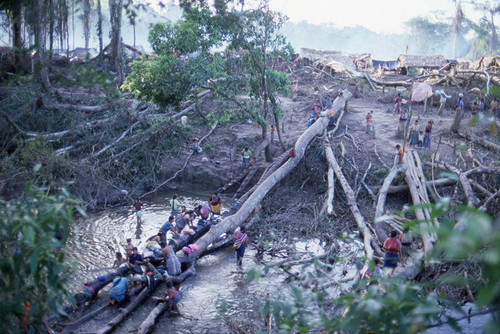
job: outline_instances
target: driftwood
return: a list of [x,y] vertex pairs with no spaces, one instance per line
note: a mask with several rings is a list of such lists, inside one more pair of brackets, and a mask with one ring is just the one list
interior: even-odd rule
[[[275,185],[279,182],[292,170],[296,167],[303,156],[308,145],[317,135],[322,135],[330,120],[326,117],[321,117],[299,137],[295,145],[294,150],[295,156],[289,159],[279,168],[263,181],[260,185],[249,197],[243,204],[236,214],[226,218],[220,223],[215,226],[204,236],[197,242],[199,249],[199,254],[202,254],[210,244],[217,240],[220,235],[233,231],[245,222],[262,200]],[[333,105],[332,109],[337,112],[344,107],[345,103],[352,95],[348,90],[344,90],[343,95],[336,98]]]
[[[174,173],[174,175],[163,182],[152,190],[143,194],[143,195],[138,198],[142,198],[148,195],[152,194],[156,192],[165,185],[169,182],[176,178],[178,174],[182,172],[187,166],[191,158],[194,155],[194,151],[191,150],[191,151],[188,155],[182,167]],[[206,135],[199,140],[199,144],[213,132],[217,125],[217,122]]]
[[378,199],[375,212],[375,225],[376,235],[378,238],[379,242],[383,242],[387,237],[384,226],[384,221],[380,219],[384,214],[385,209],[385,204],[389,188],[395,177],[400,173],[404,173],[406,170],[406,165],[398,164],[396,158],[394,164],[394,165],[387,177],[384,180],[384,182],[378,193]]

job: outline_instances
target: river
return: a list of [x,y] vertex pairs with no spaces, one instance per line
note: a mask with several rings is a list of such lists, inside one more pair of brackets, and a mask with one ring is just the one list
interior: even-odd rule
[[[256,309],[255,305],[263,295],[274,292],[283,287],[283,276],[273,271],[256,281],[247,282],[245,272],[258,265],[254,247],[250,246],[247,250],[242,268],[237,268],[234,250],[229,247],[199,259],[196,266],[197,276],[189,279],[181,285],[184,293],[180,308],[182,316],[166,313],[159,318],[154,333],[191,333],[194,329],[198,332],[223,333],[234,333],[234,326],[253,326],[251,315]],[[92,212],[85,218],[77,219],[72,230],[72,237],[68,246],[70,256],[75,262],[75,278],[71,285],[73,290],[79,289],[84,282],[110,271],[116,251],[124,252],[123,246],[127,238],[132,238],[134,245],[141,249],[148,237],[156,233],[170,215],[168,203],[173,193],[167,193],[149,198],[144,203],[144,214],[142,224],[137,224],[133,206],[111,208],[104,211]],[[135,330],[155,305],[153,301],[149,300],[137,310],[117,329],[117,333],[127,333]],[[180,203],[189,209],[206,201],[210,194],[197,191],[195,192],[178,192]],[[118,312],[113,310],[97,317],[80,328],[77,332],[86,333],[95,331]],[[317,241],[296,241],[296,248],[303,251],[323,252]],[[99,293],[100,298],[91,307],[96,308],[107,302],[108,286]],[[222,199],[226,209],[232,202],[232,198],[223,195]],[[164,287],[162,286],[155,291],[156,296],[162,296]],[[229,310],[226,314],[221,313],[221,305],[226,305]],[[245,314],[246,319],[236,320],[241,314]]]
[[[237,267],[234,251],[231,246],[199,259],[196,265],[197,276],[186,280],[181,286],[184,294],[180,305],[181,315],[167,312],[158,318],[153,333],[224,333],[264,331],[259,310],[267,295],[276,297],[277,293],[290,294],[287,276],[281,272],[270,270],[268,274],[258,280],[247,282],[245,272],[253,268],[264,268],[256,256],[255,247],[250,245],[247,249],[242,269]],[[74,279],[70,285],[73,291],[79,289],[84,282],[111,271],[116,251],[124,252],[123,246],[127,238],[132,238],[134,245],[141,249],[148,237],[156,233],[170,215],[170,209],[167,203],[174,193],[166,193],[149,198],[144,203],[143,224],[137,224],[135,214],[132,206],[110,208],[104,211],[90,212],[86,218],[76,219],[68,247],[69,256],[75,261]],[[353,235],[348,243],[341,241],[340,256],[351,260],[334,265],[339,267],[332,271],[332,278],[341,278],[342,272],[346,272],[346,278],[355,274],[355,266],[353,253],[362,256],[362,243]],[[116,333],[133,333],[156,305],[154,301],[150,299],[135,311],[116,329]],[[77,329],[75,333],[91,333],[96,331],[120,311],[112,308]],[[206,201],[210,194],[200,191],[178,192],[181,205],[191,208]],[[293,240],[297,252],[309,252],[317,256],[324,251],[323,245],[317,240]],[[489,316],[474,318],[473,324],[460,322],[467,334],[483,327]],[[99,293],[99,299],[92,303],[91,310],[107,303],[108,286]],[[445,334],[455,332],[450,328],[445,327],[427,332]],[[222,199],[226,209],[232,202],[232,198],[223,195]],[[154,296],[163,296],[164,284],[155,290]],[[280,260],[265,256],[265,262],[274,262]]]

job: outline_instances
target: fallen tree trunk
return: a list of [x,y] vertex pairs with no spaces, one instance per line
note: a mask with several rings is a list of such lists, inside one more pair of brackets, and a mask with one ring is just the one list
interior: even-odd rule
[[[419,180],[419,179],[415,172],[416,166],[414,158],[411,154],[405,154],[404,159],[407,169],[405,176],[405,180],[409,187],[413,203],[416,206],[422,204],[422,196],[421,191],[426,191],[426,187],[421,184],[423,180]],[[424,254],[427,255],[432,250],[433,246],[434,239],[430,232],[430,228],[429,223],[431,223],[430,214],[425,212],[426,209],[422,208],[416,208],[414,211],[417,219],[419,222],[419,228],[420,228],[424,246]]]
[[[145,333],[149,332],[154,325],[157,317],[165,310],[169,303],[165,302],[166,303],[160,303],[157,307],[152,310],[146,319],[142,322],[138,328],[138,333]],[[196,275],[196,271],[194,265],[194,261],[188,270],[177,276],[169,276],[169,278],[172,282],[177,284],[182,282],[188,278],[188,277]]]
[[255,149],[252,155],[254,162],[250,168],[250,170],[237,191],[236,192],[234,196],[234,198],[239,198],[248,186],[251,181],[255,175],[260,165],[260,162],[259,157],[262,151],[269,145],[270,140],[269,136]]
[[141,121],[137,121],[128,128],[115,140],[111,143],[107,145],[100,150],[96,153],[92,153],[92,155],[91,156],[95,158],[106,152],[108,150],[123,140],[129,132],[131,132],[135,126],[137,126],[140,122]]
[[166,310],[169,303],[167,302],[160,302],[150,313],[146,319],[142,322],[138,328],[137,333],[140,334],[144,334],[149,332],[150,330],[154,325],[158,316],[160,315]]
[[141,292],[126,308],[122,309],[120,313],[115,317],[108,322],[105,326],[96,332],[96,333],[100,334],[104,334],[109,333],[119,324],[140,304],[148,297],[152,290],[148,288],[144,288]]
[[471,185],[466,175],[467,174],[462,173],[459,169],[445,162],[444,167],[451,172],[458,175],[461,184],[467,199],[467,205],[471,206],[472,207],[476,207],[480,202],[479,200],[472,189]]
[[273,173],[280,167],[290,158],[289,153],[288,151],[283,153],[269,165],[262,175],[257,183],[240,198],[238,200],[236,203],[238,207],[242,205],[248,198],[262,183],[267,177]]
[[[433,186],[438,187],[454,185],[457,181],[457,180],[450,178],[443,178],[438,180],[430,181],[426,181],[425,184],[427,186]],[[390,186],[387,191],[387,194],[393,194],[401,192],[409,191],[409,186],[407,185],[399,185],[397,186]],[[377,193],[381,191],[381,187],[379,187]]]
[[460,131],[456,131],[458,135],[482,146],[497,153],[500,153],[500,145],[498,145],[492,142],[485,139],[481,138],[474,134],[470,132]]
[[374,242],[371,232],[368,227],[357,205],[357,203],[354,197],[354,193],[343,173],[334,156],[333,159],[332,164],[335,174],[341,185],[345,193],[347,198],[347,202],[357,224],[360,230],[363,240],[366,257],[368,261],[372,259],[374,254],[374,250],[372,246]]
[[384,182],[378,193],[378,199],[375,212],[375,226],[376,236],[378,237],[379,243],[383,243],[387,236],[384,225],[386,225],[384,221],[379,218],[384,215],[385,209],[385,204],[389,188],[395,177],[400,173],[404,173],[406,170],[406,166],[402,164],[398,164],[396,159],[393,166],[393,167],[388,175],[384,180]]
[[[287,175],[292,170],[296,167],[303,156],[308,145],[315,136],[322,135],[326,129],[329,121],[328,117],[322,116],[298,138],[294,148],[295,156],[291,158],[262,182],[260,186],[254,191],[244,203],[235,215],[230,216],[226,218],[220,223],[215,226],[204,236],[197,242],[199,249],[199,254],[203,253],[211,243],[215,241],[221,235],[233,231],[245,222],[246,219],[251,215],[254,210],[271,189]],[[336,113],[343,108],[346,100],[353,96],[348,90],[344,90],[343,96],[337,97],[332,108]]]
[[325,146],[325,156],[327,160],[328,164],[328,170],[327,174],[328,184],[327,198],[326,202],[327,208],[327,216],[336,216],[333,203],[334,201],[334,193],[335,183],[333,162],[334,158],[333,152],[330,146]]
[[73,109],[78,110],[85,113],[91,113],[102,112],[108,110],[112,107],[114,103],[105,103],[107,104],[103,104],[94,106],[83,105],[65,104],[55,104],[52,106],[47,107],[47,109],[57,109],[55,110],[64,109]]

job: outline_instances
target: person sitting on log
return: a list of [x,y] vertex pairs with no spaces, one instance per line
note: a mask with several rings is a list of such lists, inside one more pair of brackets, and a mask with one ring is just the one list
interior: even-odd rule
[[146,263],[145,265],[147,269],[147,271],[145,275],[140,275],[138,274],[134,275],[133,279],[135,282],[139,282],[147,286],[149,290],[150,290],[154,289],[156,284],[161,281],[165,279],[166,276],[162,275],[161,269],[157,269],[150,263]]
[[397,266],[399,259],[399,255],[401,247],[401,243],[398,238],[398,231],[394,230],[390,232],[390,237],[384,241],[383,247],[386,251],[384,259],[384,263],[383,268],[392,268],[391,275],[393,274]]
[[127,278],[123,277],[119,276],[121,277],[116,277],[113,281],[113,288],[110,290],[109,295],[109,305],[113,305],[118,304],[124,301],[124,300],[128,299],[126,292],[128,288],[129,282]]
[[177,304],[178,304],[182,297],[183,292],[182,291],[178,291],[174,286],[172,281],[171,280],[167,280],[167,288],[165,291],[169,299],[169,308],[178,310],[177,308]]
[[141,275],[143,272],[141,266],[143,262],[143,258],[141,254],[138,254],[138,250],[137,247],[134,247],[127,263],[133,271]]
[[163,224],[161,228],[160,226],[159,234],[161,232],[163,232],[163,237],[161,241],[159,242],[163,242],[168,243],[167,240],[167,232],[170,231],[175,235],[178,236],[178,234],[174,227],[175,216],[170,216],[168,221]]
[[146,245],[146,249],[152,252],[153,252],[155,258],[160,257],[162,256],[160,244],[162,241],[163,236],[164,238],[163,231],[159,231],[158,234],[148,238]]
[[212,219],[214,215],[220,215],[222,207],[222,203],[220,195],[217,193],[213,193],[212,196],[209,197],[208,201],[212,215]]
[[194,244],[189,244],[189,245],[182,248],[180,252],[176,253],[180,255],[178,255],[179,260],[181,264],[188,265],[192,263],[196,257],[196,252],[198,249],[198,245]]
[[182,212],[177,216],[176,221],[176,230],[179,234],[183,230],[186,225],[187,225],[192,228],[193,227],[192,222],[193,217],[194,219],[194,212],[195,211],[192,210],[188,211]]
[[199,218],[198,224],[202,223],[203,226],[210,217],[210,209],[207,204],[199,205],[198,205],[194,210],[195,214],[200,217]]
[[126,261],[123,257],[121,253],[122,252],[116,252],[116,257],[113,266],[113,268],[117,268],[124,263],[126,263]]
[[165,267],[168,273],[168,275],[172,276],[176,276],[180,274],[181,272],[181,264],[179,260],[172,247],[168,245],[163,245],[162,251],[163,255],[164,263],[163,267]]

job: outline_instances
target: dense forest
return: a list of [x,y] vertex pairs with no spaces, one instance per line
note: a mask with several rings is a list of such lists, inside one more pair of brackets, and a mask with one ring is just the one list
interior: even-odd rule
[[[136,0],[8,0],[0,3],[3,45],[0,49],[0,127],[1,131],[0,182],[1,295],[0,330],[6,333],[74,332],[149,331],[168,306],[164,298],[149,298],[163,281],[181,284],[195,274],[198,259],[234,243],[234,232],[246,226],[257,264],[233,275],[246,277],[243,284],[259,284],[259,279],[273,277],[286,287],[285,292],[259,291],[244,300],[251,311],[221,302],[220,321],[232,332],[361,332],[418,333],[446,324],[459,331],[459,321],[487,315],[482,331],[495,334],[499,329],[500,165],[499,108],[500,89],[498,20],[500,7],[495,1],[472,1],[475,20],[464,14],[462,1],[454,1],[455,13],[411,18],[402,34],[380,35],[362,27],[344,28],[287,22],[285,15],[271,10],[268,1],[221,0],[148,3]],[[182,188],[203,189],[235,198],[226,216],[202,226],[186,239],[173,234],[168,236],[173,252],[195,243],[180,275],[157,275],[157,265],[163,258],[153,256],[144,264],[152,274],[134,276],[126,265],[85,283],[90,293],[69,291],[73,268],[66,249],[76,234],[73,218],[86,216],[86,211],[131,205],[133,199],[148,201],[153,195]],[[461,68],[452,61],[407,75],[400,72],[333,70],[331,63],[299,56],[298,47],[335,50],[358,55],[368,53],[392,60],[400,54],[442,54],[448,59],[469,58],[478,68]],[[377,262],[387,256],[386,242],[394,230],[408,237],[407,263],[376,276]],[[100,296],[116,275],[139,281],[119,310]],[[320,241],[322,254],[298,251],[294,243],[303,239]],[[420,150],[411,137],[419,129],[426,131],[428,146]],[[139,322],[130,315],[140,304],[148,315]],[[227,314],[246,317],[240,324]],[[369,131],[373,116],[377,133]],[[122,249],[110,241],[112,253]],[[418,99],[419,89],[431,92]]]

